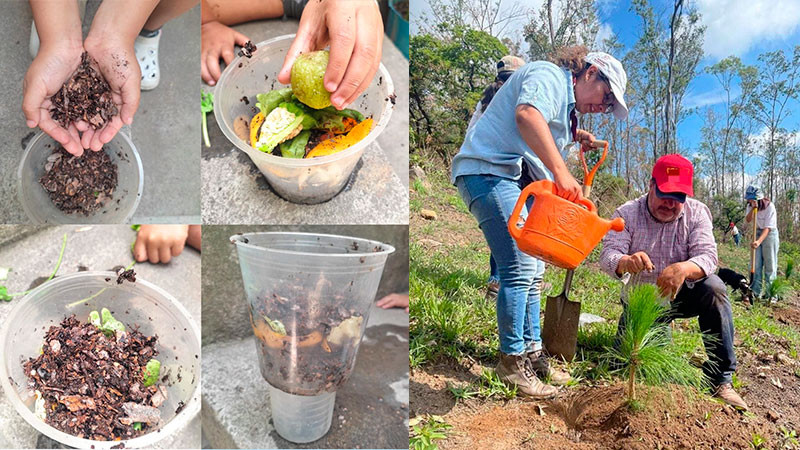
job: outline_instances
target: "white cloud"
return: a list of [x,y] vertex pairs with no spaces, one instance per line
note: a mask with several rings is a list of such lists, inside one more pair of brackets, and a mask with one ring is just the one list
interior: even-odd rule
[[596,36],[593,48],[600,49],[604,48],[603,43],[604,40],[610,38],[615,35],[615,34],[610,24],[605,23],[601,23],[598,30],[597,36]]
[[760,41],[769,40],[778,40],[793,35],[800,25],[800,1],[796,0],[697,0],[698,11],[702,14],[702,20],[707,27],[704,44],[706,54],[716,59],[721,59],[730,55],[742,55]]
[[[696,93],[689,92],[689,93],[682,102],[682,106],[686,108],[695,108],[700,107],[700,108],[724,103],[726,101],[727,95],[723,89],[719,88],[711,91]],[[738,92],[732,92],[731,101],[732,101],[738,96]]]

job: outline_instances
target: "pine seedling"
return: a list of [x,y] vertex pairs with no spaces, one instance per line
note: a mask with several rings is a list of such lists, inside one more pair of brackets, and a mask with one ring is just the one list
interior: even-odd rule
[[648,284],[642,284],[631,289],[625,313],[626,326],[620,338],[618,347],[608,349],[607,357],[620,374],[627,378],[628,383],[627,394],[627,403],[631,406],[640,405],[636,392],[636,386],[638,382],[656,386],[668,383],[673,383],[700,388],[706,384],[705,378],[673,344],[667,324],[658,321],[668,310],[661,303],[656,286]]
[[795,264],[795,262],[794,258],[789,257],[787,260],[786,268],[785,273],[785,277],[787,280],[791,278]]
[[766,290],[765,294],[766,298],[773,299],[779,299],[786,298],[792,289],[788,281],[785,279],[776,278],[770,283],[766,285]]

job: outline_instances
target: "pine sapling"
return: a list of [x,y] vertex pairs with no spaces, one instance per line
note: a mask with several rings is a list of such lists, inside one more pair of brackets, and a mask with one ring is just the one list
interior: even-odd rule
[[793,273],[795,262],[794,258],[788,258],[787,261],[786,269],[785,273],[785,277],[787,280],[790,279]]
[[617,372],[626,377],[628,382],[627,402],[630,407],[637,406],[636,386],[638,381],[651,385],[662,385],[666,383],[673,383],[701,388],[705,383],[704,377],[672,343],[668,325],[659,321],[667,312],[667,308],[662,305],[656,286],[648,284],[642,284],[631,289],[628,298],[628,303],[624,313],[625,327],[619,339],[619,344],[614,348],[607,348],[607,355],[613,367],[618,367]]

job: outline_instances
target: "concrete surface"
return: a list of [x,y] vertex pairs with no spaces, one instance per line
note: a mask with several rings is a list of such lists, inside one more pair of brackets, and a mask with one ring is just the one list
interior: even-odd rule
[[377,293],[376,298],[395,292],[409,292],[409,280],[408,227],[400,225],[278,226],[216,226],[204,225],[203,230],[203,268],[202,287],[204,300],[202,306],[202,336],[203,346],[232,339],[241,339],[250,337],[252,332],[249,322],[249,310],[242,282],[242,278],[235,246],[228,241],[230,236],[239,233],[263,231],[301,231],[354,236],[384,242],[395,247],[395,252],[388,257]]
[[[390,40],[384,36],[382,61],[391,75],[397,97],[391,120],[377,140],[377,144],[366,150],[362,160],[363,165],[347,189],[329,202],[318,205],[298,205],[287,202],[272,192],[263,176],[245,154],[238,150],[224,136],[211,115],[208,125],[212,148],[202,147],[203,199],[203,223],[225,224],[238,223],[330,223],[335,224],[358,223],[408,224],[408,62]],[[257,42],[281,35],[295,33],[297,28],[297,20],[265,20],[238,25],[233,27]]]
[[272,426],[267,384],[259,372],[254,338],[239,339],[203,346],[203,422],[204,448],[408,448],[408,315],[400,309],[384,310],[373,306],[369,319],[365,336],[359,347],[356,364],[350,378],[337,392],[330,431],[321,439],[305,445],[294,444],[281,438]]
[[[7,280],[0,283],[5,285],[10,293],[28,290],[36,278],[49,275],[54,269],[61,248],[63,233],[67,233],[67,242],[58,275],[64,275],[77,272],[82,265],[89,270],[108,270],[118,265],[128,265],[132,260],[130,247],[135,238],[135,232],[125,225],[79,226],[47,227],[3,226],[0,231],[10,238],[0,249],[0,267],[13,268]],[[185,251],[168,264],[153,265],[148,263],[139,263],[134,266],[137,276],[162,288],[178,299],[189,312],[194,320],[198,321],[201,312],[200,253],[187,247]],[[42,447],[53,448],[52,443],[24,421],[0,392],[0,444],[5,448],[31,448]],[[158,443],[157,448],[199,448],[201,438],[200,421],[197,416],[179,433]],[[10,312],[21,299],[17,298],[9,302],[0,302],[0,323],[4,322]]]
[[[160,61],[162,68],[160,85],[154,90],[142,93],[139,107],[132,126],[132,136],[143,161],[145,180],[143,196],[133,219],[132,223],[200,223],[200,200],[201,196],[200,165],[196,136],[200,135],[198,80],[200,49],[200,5],[165,25],[160,43]],[[4,106],[0,111],[0,135],[6,143],[4,151],[0,152],[0,223],[30,223],[17,198],[17,170],[24,147],[32,132],[26,125],[21,109],[22,95],[22,80],[32,60],[28,50],[32,17],[28,2],[23,0],[5,0],[2,5],[4,20],[0,21],[0,58],[4,62],[0,67],[0,100]],[[97,0],[90,0],[88,10],[93,10]]]

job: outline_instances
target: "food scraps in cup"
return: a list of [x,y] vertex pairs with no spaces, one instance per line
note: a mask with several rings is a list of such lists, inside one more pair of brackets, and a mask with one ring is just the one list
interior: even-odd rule
[[29,379],[29,386],[35,395],[35,415],[53,427],[80,438],[109,441],[133,438],[155,430],[161,422],[160,406],[167,400],[167,388],[158,383],[161,363],[155,359],[157,336],[144,336],[137,328],[129,330],[105,308],[100,311],[92,311],[85,322],[79,321],[74,314],[66,318],[57,326],[51,326],[46,335],[38,357],[30,359],[22,365]]
[[250,145],[258,150],[287,158],[311,158],[330,155],[351,147],[368,135],[373,126],[373,119],[364,117],[363,113],[350,109],[337,110],[330,105],[330,94],[324,88],[321,81],[327,66],[328,51],[306,53],[298,58],[292,69],[292,87],[275,90],[257,95],[256,107],[259,111],[250,121],[248,128]]

